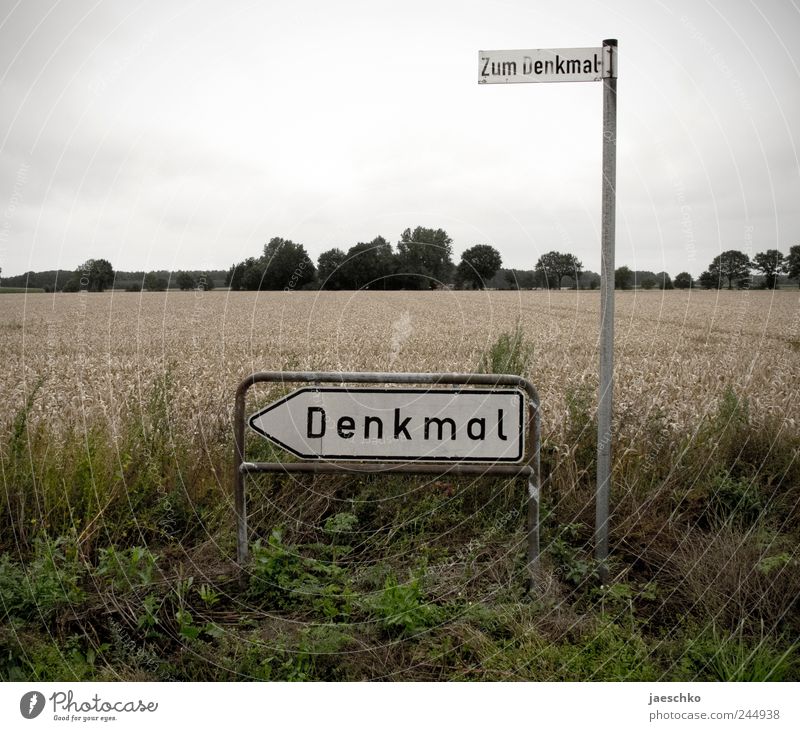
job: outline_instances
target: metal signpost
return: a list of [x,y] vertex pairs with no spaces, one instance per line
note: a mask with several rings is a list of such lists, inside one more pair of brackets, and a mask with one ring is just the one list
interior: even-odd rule
[[[532,587],[539,558],[540,414],[538,393],[528,380],[513,375],[418,373],[264,372],[253,374],[240,383],[236,393],[235,410],[234,490],[237,521],[237,562],[243,567],[248,557],[247,505],[245,490],[245,475],[257,473],[388,473],[525,478],[527,486],[527,563]],[[315,385],[298,389],[256,412],[247,421],[254,431],[304,461],[263,463],[245,461],[245,398],[248,390],[256,383],[302,383]],[[346,386],[342,384],[380,384],[380,387]],[[385,384],[398,384],[404,387],[389,387]]]
[[479,52],[479,84],[575,81],[603,81],[603,123],[601,257],[601,308],[598,418],[595,556],[599,564],[601,582],[608,579],[608,519],[611,478],[612,405],[613,383],[615,207],[616,166],[617,39],[608,39],[598,48],[546,49]]

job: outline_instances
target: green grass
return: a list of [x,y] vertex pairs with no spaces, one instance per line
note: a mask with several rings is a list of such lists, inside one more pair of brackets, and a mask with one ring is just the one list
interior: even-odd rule
[[534,346],[526,338],[520,323],[518,321],[512,331],[501,333],[482,356],[478,369],[478,373],[501,374],[510,374],[528,377],[534,353]]
[[42,288],[36,288],[14,287],[4,287],[0,286],[0,294],[30,293],[43,293],[46,291]]
[[[174,388],[167,370],[139,409],[133,410],[114,441],[100,425],[56,436],[30,418],[38,387],[3,427],[0,445],[0,680],[355,680],[385,678],[404,680],[785,680],[800,680],[797,638],[800,634],[800,533],[800,435],[754,412],[730,390],[692,436],[671,433],[656,410],[644,417],[645,429],[614,448],[611,584],[599,587],[593,553],[594,427],[591,390],[570,393],[564,404],[564,434],[547,434],[543,445],[542,566],[536,594],[525,595],[524,487],[509,480],[423,479],[396,476],[258,477],[248,481],[252,560],[241,577],[236,570],[233,510],[229,490],[230,434],[225,431],[197,440],[173,415]],[[529,372],[533,353],[514,332],[490,347],[482,368]]]

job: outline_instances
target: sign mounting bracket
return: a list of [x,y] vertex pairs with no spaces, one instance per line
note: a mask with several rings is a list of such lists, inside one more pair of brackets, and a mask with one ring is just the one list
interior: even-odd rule
[[[533,589],[538,571],[540,551],[539,519],[540,511],[540,448],[541,438],[540,403],[537,391],[527,379],[512,375],[440,373],[308,372],[304,371],[284,372],[256,372],[242,380],[236,391],[234,414],[234,449],[233,474],[237,538],[237,562],[242,569],[248,560],[247,503],[245,488],[246,475],[261,473],[298,474],[373,473],[500,477],[521,478],[526,480],[527,528],[526,552],[529,588]],[[527,397],[527,430],[523,446],[524,462],[515,464],[494,462],[486,463],[467,463],[457,459],[445,464],[420,461],[412,457],[410,461],[388,462],[345,462],[324,460],[289,462],[251,462],[245,460],[245,398],[249,389],[257,383],[354,384],[423,384],[431,386],[478,387],[516,389]],[[418,389],[419,393],[452,394],[451,389]],[[460,388],[455,392],[468,394],[471,388]]]

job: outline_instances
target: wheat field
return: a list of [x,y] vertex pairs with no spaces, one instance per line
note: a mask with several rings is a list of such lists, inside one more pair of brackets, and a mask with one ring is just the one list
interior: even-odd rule
[[[294,369],[410,371],[473,371],[496,337],[519,322],[534,351],[529,376],[541,395],[544,434],[557,434],[563,422],[565,395],[579,388],[597,389],[598,292],[199,292],[3,295],[0,328],[3,367],[0,386],[5,421],[10,421],[39,381],[30,409],[32,422],[47,421],[49,428],[105,423],[112,427],[169,371],[173,389],[173,416],[196,431],[228,419],[236,383],[253,370]],[[651,410],[658,409],[674,429],[688,429],[715,405],[726,386],[747,397],[753,413],[777,415],[791,428],[797,425],[793,403],[800,388],[800,297],[796,290],[728,292],[724,291],[623,292],[616,295],[615,419],[622,434]]]
[[[796,289],[773,292],[618,292],[616,299],[616,388],[609,583],[600,585],[593,540],[598,292],[356,292],[13,294],[0,296],[0,345],[2,349],[0,448],[0,605],[15,616],[14,634],[0,632],[0,678],[178,680],[288,679],[795,680],[800,677],[798,532],[800,521],[800,442],[795,403],[800,387],[800,298]],[[256,370],[474,371],[517,324],[528,340],[521,359],[542,400],[542,554],[534,596],[524,599],[527,573],[519,486],[510,481],[309,476],[248,481],[249,529],[253,561],[242,575],[234,564],[235,536],[231,496],[232,416],[235,386]],[[264,386],[249,397],[248,411],[277,395]],[[250,435],[248,456],[270,445]]]

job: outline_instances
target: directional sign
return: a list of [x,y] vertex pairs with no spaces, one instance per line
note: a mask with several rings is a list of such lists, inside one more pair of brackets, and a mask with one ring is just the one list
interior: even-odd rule
[[457,389],[308,387],[299,389],[252,415],[249,420],[250,427],[269,440],[299,457],[335,460],[462,462],[520,462],[524,456],[525,434],[525,394],[517,389]]
[[498,83],[521,83],[579,81],[598,81],[611,74],[610,54],[602,47],[587,48],[479,51],[479,83],[487,84]]
[[617,111],[618,39],[606,39],[600,48],[542,49],[532,50],[479,51],[479,84],[575,81],[603,81],[603,93],[601,243],[600,342],[599,394],[597,414],[597,446],[595,541],[595,556],[599,564],[599,577],[602,583],[607,582],[608,572],[609,498],[612,478],[611,469],[614,329],[614,292]]

